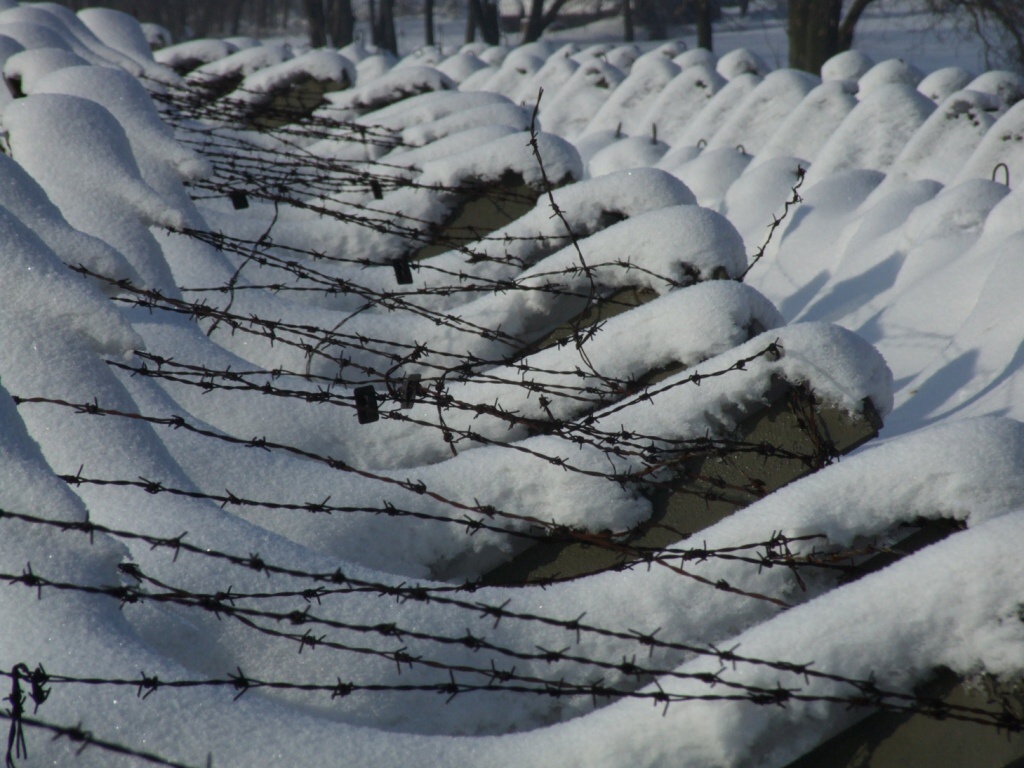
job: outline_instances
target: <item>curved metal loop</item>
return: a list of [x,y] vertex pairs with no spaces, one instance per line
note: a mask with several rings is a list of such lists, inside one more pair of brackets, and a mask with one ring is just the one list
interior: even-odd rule
[[1009,188],[1010,186],[1010,170],[1008,166],[1005,162],[1000,162],[993,168],[992,177],[992,181],[996,182],[997,173],[1001,167],[1004,171],[1005,175],[1005,180],[1004,185]]

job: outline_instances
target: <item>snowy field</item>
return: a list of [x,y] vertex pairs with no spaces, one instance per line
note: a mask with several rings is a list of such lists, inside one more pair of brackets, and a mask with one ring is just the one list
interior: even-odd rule
[[[0,271],[0,672],[10,765],[339,766],[785,766],[876,710],[920,712],[995,733],[1019,750],[1024,719],[1012,699],[940,705],[917,694],[943,670],[972,685],[1018,686],[1024,671],[1024,347],[1024,196],[1024,77],[984,67],[982,50],[921,16],[868,14],[856,50],[830,59],[819,76],[784,69],[784,31],[778,19],[728,17],[716,34],[717,56],[679,43],[615,44],[611,22],[513,50],[476,45],[391,58],[360,46],[308,52],[282,41],[195,41],[150,53],[144,28],[117,12],[0,0]],[[723,493],[746,494],[739,510],[660,550],[632,546],[669,487],[739,458],[754,464],[791,461],[818,470],[770,494],[758,484],[704,491],[709,509]],[[549,542],[630,559],[630,566],[527,586],[497,586],[500,569]],[[800,429],[822,440],[808,456],[744,433],[775,399],[796,391]],[[827,412],[862,425],[881,418],[881,434],[842,458],[816,422]],[[900,557],[915,530],[936,542]],[[459,224],[474,209],[494,226]]]

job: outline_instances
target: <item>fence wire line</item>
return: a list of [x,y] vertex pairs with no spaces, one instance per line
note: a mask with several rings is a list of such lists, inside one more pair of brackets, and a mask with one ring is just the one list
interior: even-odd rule
[[[699,454],[734,451],[800,458],[780,447],[707,436],[687,440],[596,428],[594,412],[605,416],[673,389],[745,370],[756,359],[785,354],[778,342],[719,371],[678,376],[669,382],[646,386],[604,375],[592,364],[585,347],[601,328],[577,322],[608,292],[596,276],[609,267],[678,289],[701,278],[684,264],[685,283],[626,259],[601,262],[585,256],[573,224],[559,207],[538,146],[535,108],[527,137],[543,175],[542,194],[564,234],[443,236],[438,222],[374,207],[371,201],[403,188],[457,199],[479,191],[478,186],[426,187],[415,182],[416,169],[381,161],[331,161],[302,149],[311,139],[330,138],[388,150],[406,147],[396,131],[221,99],[212,102],[199,91],[178,90],[154,97],[184,143],[207,156],[215,174],[191,187],[195,198],[227,198],[240,193],[271,205],[275,216],[256,240],[191,228],[178,233],[213,246],[236,261],[234,277],[223,286],[183,286],[184,295],[225,294],[227,306],[173,298],[76,267],[83,276],[117,287],[121,305],[184,314],[211,331],[219,326],[300,349],[310,362],[317,358],[384,387],[382,416],[437,431],[448,444],[498,445],[572,471],[616,482],[659,485],[658,470]],[[162,689],[225,688],[236,698],[252,690],[294,690],[345,698],[354,693],[434,692],[449,700],[462,694],[496,692],[605,701],[635,697],[667,706],[689,700],[745,701],[768,706],[817,701],[969,721],[1012,731],[1022,731],[1022,714],[1004,699],[995,710],[954,705],[819,670],[813,664],[747,657],[740,653],[640,632],[524,612],[502,604],[468,599],[482,584],[389,584],[352,578],[342,572],[306,572],[269,562],[256,553],[242,555],[192,544],[185,536],[159,537],[85,521],[56,521],[37,514],[0,510],[0,522],[17,522],[92,537],[98,533],[168,551],[176,561],[180,551],[238,568],[312,583],[310,587],[239,593],[228,587],[199,594],[154,577],[132,563],[122,563],[120,584],[92,585],[51,580],[27,564],[21,573],[0,574],[9,587],[95,595],[125,603],[156,602],[230,618],[250,630],[298,648],[369,655],[442,675],[437,681],[398,683],[366,681],[290,681],[236,671],[220,677],[166,680],[140,672],[136,680],[64,676],[24,663],[0,673],[13,683],[2,717],[10,721],[7,766],[27,756],[26,727],[80,744],[164,766],[185,764],[95,736],[83,727],[49,723],[26,714],[25,703],[44,704],[50,685],[134,687],[141,700]],[[252,448],[284,451],[434,500],[453,511],[451,516],[393,506],[361,507],[318,502],[286,503],[176,488],[145,478],[60,477],[72,486],[91,485],[290,513],[402,516],[538,541],[560,540],[623,549],[611,535],[596,535],[545,520],[443,496],[416,479],[404,481],[290,445],[208,431],[183,416],[161,417],[23,393],[14,397],[20,408],[43,404],[70,409],[74,414],[134,419]],[[241,291],[346,295],[364,302],[357,312],[402,313],[510,348],[508,355],[491,358],[414,343],[233,313],[234,298]],[[511,292],[536,292],[586,304],[571,324],[569,343],[580,353],[584,370],[536,370],[514,350],[521,340],[500,330],[473,324],[424,300]],[[710,560],[730,560],[756,568],[814,569],[845,572],[869,555],[893,551],[872,543],[854,550],[831,548],[823,535],[789,537],[780,531],[764,541],[725,547],[626,548],[639,559],[623,568],[661,566],[712,588],[787,607],[780,599],[702,577],[694,568]],[[443,245],[467,257],[463,271],[424,261],[406,261],[407,269],[448,282],[381,289],[358,279],[361,271],[391,269],[393,265],[355,256],[321,253],[275,240],[279,212],[287,209],[316,214],[399,238],[411,253],[424,244]],[[481,633],[434,633],[394,624],[359,625],[323,615],[313,606],[347,595],[375,595],[465,612],[473,618],[562,629],[576,641],[562,649],[503,646]],[[211,391],[239,391],[355,410],[349,381],[305,371],[216,370],[139,351],[133,362],[106,361],[125,372]],[[509,426],[556,435],[643,467],[597,473],[554,456],[447,424],[442,413],[456,410],[502,420]],[[446,383],[466,380],[524,388],[540,399],[557,398],[579,403],[572,419],[525,417],[500,406],[456,400]],[[563,270],[536,273],[531,283],[473,273],[472,264],[497,263],[516,270],[529,266],[522,258],[478,250],[489,243],[510,244],[533,239],[544,254],[556,242],[574,247],[578,258]],[[619,660],[592,658],[579,649],[583,636],[612,639],[643,650],[717,659],[718,672],[689,673],[624,656]],[[848,695],[814,695],[796,685],[750,686],[725,675],[743,664],[764,667],[794,678],[848,685]],[[400,369],[412,364],[427,372],[413,399],[437,407],[438,423],[404,414]],[[581,683],[515,672],[514,661],[572,664],[599,677]],[[453,663],[429,656],[420,646],[490,653],[511,666]],[[791,198],[739,280],[762,259],[773,235],[800,199],[801,168]],[[285,120],[271,132],[277,146],[248,137],[246,125],[257,117]],[[664,689],[672,681],[696,681],[722,692],[694,694]],[[281,276],[258,285],[238,280],[255,267]],[[301,607],[277,610],[259,606],[284,600]],[[365,637],[364,645],[342,641],[337,633]],[[346,353],[362,353],[361,361],[346,361]],[[545,382],[527,379],[532,372],[545,375]],[[339,190],[357,197],[334,199]]]

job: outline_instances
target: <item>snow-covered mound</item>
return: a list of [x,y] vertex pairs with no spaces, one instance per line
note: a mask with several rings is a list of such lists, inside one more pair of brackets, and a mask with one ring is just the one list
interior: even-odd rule
[[[669,43],[425,47],[402,59],[357,42],[335,52],[241,38],[166,45],[166,31],[111,10],[0,2],[0,566],[0,674],[8,683],[9,765],[562,765],[786,766],[878,709],[969,722],[972,735],[1024,727],[1011,697],[949,704],[919,694],[944,679],[1011,690],[1024,673],[1020,548],[1024,540],[1023,314],[1016,309],[1024,234],[1024,80],[1006,71],[973,73],[956,62],[927,73],[908,61],[849,50],[813,74],[775,68],[754,49],[715,54]],[[554,569],[555,551],[581,557],[571,572],[501,583],[492,574],[519,562]],[[614,555],[618,567],[586,566],[592,554]],[[1012,734],[1004,747],[1020,759],[1024,737]],[[651,530],[669,544],[635,544]],[[693,512],[678,524],[674,504]]]

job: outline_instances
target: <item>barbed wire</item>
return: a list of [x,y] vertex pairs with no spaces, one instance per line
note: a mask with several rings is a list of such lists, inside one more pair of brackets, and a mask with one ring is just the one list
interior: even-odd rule
[[[668,441],[666,445],[641,445],[634,449],[617,447],[614,443],[634,436],[626,430],[613,433],[594,432],[594,437],[607,439],[609,444],[599,446],[606,455],[638,460],[641,464],[601,471],[571,462],[563,456],[543,452],[524,443],[503,443],[464,429],[466,439],[511,450],[580,475],[607,480],[620,485],[642,483],[655,487],[666,486],[671,480],[656,478],[657,470],[686,463],[696,457],[736,450],[764,456],[780,456],[799,459],[812,467],[827,464],[837,455],[837,449],[810,425],[807,434],[815,444],[811,453],[802,453],[760,442],[748,442],[730,438],[716,439],[706,436]],[[12,394],[16,406],[49,405],[69,409],[76,415],[123,418],[184,431],[228,444],[292,454],[365,479],[386,484],[430,498],[461,513],[472,512],[488,517],[503,516],[533,525],[545,525],[538,517],[503,512],[489,505],[466,504],[431,490],[423,481],[403,480],[298,446],[261,437],[240,437],[201,426],[181,415],[159,416],[104,407],[97,402],[76,402],[57,398]],[[659,393],[685,382],[695,384],[715,374],[705,372],[692,374],[679,381],[657,388]],[[722,369],[719,375],[744,369],[748,362],[772,352],[764,350]],[[566,432],[567,445],[583,445],[587,442],[582,436]],[[440,428],[454,435],[454,429],[442,422]],[[429,422],[419,421],[419,425],[430,426]],[[722,488],[722,480],[714,484]]]
[[[717,657],[722,664],[718,672],[689,673],[672,668],[650,667],[633,659],[611,662],[561,650],[539,647],[526,651],[491,642],[466,630],[464,634],[446,635],[402,626],[396,623],[360,624],[316,615],[309,604],[328,595],[297,592],[306,605],[303,609],[275,611],[236,605],[249,597],[228,590],[212,593],[198,593],[177,588],[144,573],[136,563],[123,563],[118,569],[130,579],[162,588],[161,593],[125,584],[110,586],[86,585],[50,579],[34,571],[29,563],[20,574],[0,574],[0,580],[34,589],[41,596],[44,589],[107,596],[123,604],[148,601],[173,604],[233,619],[263,635],[297,644],[300,651],[321,648],[373,656],[395,663],[399,675],[403,666],[440,670],[448,674],[448,682],[411,684],[296,684],[280,682],[258,686],[336,692],[339,685],[348,690],[394,691],[415,690],[447,693],[449,697],[473,691],[508,691],[558,697],[583,696],[594,699],[639,698],[668,703],[696,700],[745,700],[763,704],[783,704],[788,701],[863,702],[864,695],[871,694],[873,707],[920,710],[929,699],[896,691],[886,691],[871,681],[833,675],[813,669],[810,665],[751,658],[712,647],[700,649],[701,655]],[[472,655],[484,650],[508,659],[548,664],[566,662],[607,673],[615,671],[636,682],[625,689],[594,682],[576,684],[560,678],[556,686],[547,678],[495,667],[448,662],[409,652],[409,640],[467,649]],[[766,688],[723,678],[724,671],[739,664],[762,666],[809,680],[816,679],[853,686],[859,693],[849,696],[802,694],[798,688]],[[999,714],[967,706],[932,704],[953,717],[1021,731],[1024,721],[1007,706]],[[392,639],[404,645],[398,650],[384,650],[374,645],[357,645],[313,634],[311,629],[291,631],[273,628],[282,624],[301,628],[308,626]],[[643,681],[658,680],[692,680],[714,687],[730,689],[730,694],[695,694],[666,692],[660,683],[655,691],[637,689]],[[625,637],[653,650],[654,633],[644,634],[630,631]],[[242,671],[227,678],[242,694],[251,687]],[[461,685],[455,682],[454,673],[485,678],[486,682]],[[578,621],[565,623],[579,637],[585,626]],[[123,680],[117,684],[139,686],[139,680]],[[40,690],[48,681],[34,680],[34,690]],[[159,686],[152,682],[142,685],[151,692]],[[208,685],[206,681],[189,685]]]
[[768,227],[768,231],[765,239],[757,251],[748,261],[748,265],[737,279],[743,281],[751,270],[764,258],[766,251],[779,227],[786,221],[792,208],[804,201],[799,192],[806,177],[806,169],[802,165],[798,165],[795,172],[797,179],[796,183],[791,187],[791,195],[784,203],[783,211],[777,215],[773,214],[772,222]]
[[[386,160],[336,160],[307,150],[312,140],[329,139],[361,145],[376,153],[406,147],[397,131],[266,106],[254,109],[231,99],[208,100],[198,89],[157,95],[162,113],[183,140],[213,163],[214,175],[190,188],[196,198],[258,199],[274,211],[256,239],[191,228],[177,232],[221,250],[235,266],[225,285],[182,286],[183,294],[224,294],[226,306],[175,298],[76,267],[78,273],[117,288],[120,305],[187,316],[208,332],[243,333],[298,350],[307,370],[218,369],[139,350],[132,361],[106,360],[117,371],[209,392],[241,392],[361,413],[364,403],[350,384],[384,385],[373,397],[375,414],[436,435],[457,455],[457,446],[497,446],[580,475],[645,489],[669,488],[668,476],[696,458],[738,453],[802,461],[810,471],[831,462],[839,451],[816,426],[812,392],[802,419],[811,449],[799,450],[726,436],[670,437],[605,427],[609,416],[678,388],[744,372],[756,361],[776,362],[786,352],[778,340],[715,370],[681,372],[664,382],[602,374],[586,349],[602,326],[583,322],[598,303],[614,299],[599,274],[613,268],[674,291],[702,279],[688,264],[671,277],[629,259],[606,259],[583,253],[585,233],[559,206],[539,150],[535,107],[528,135],[543,181],[540,192],[564,232],[523,235],[442,233],[440,221],[375,206],[388,193],[408,190],[457,199],[480,191],[479,185],[427,186],[417,183],[415,170]],[[8,587],[91,595],[128,604],[150,602],[224,618],[277,644],[370,657],[427,675],[415,680],[310,680],[244,672],[166,679],[141,671],[133,678],[62,675],[23,663],[0,673],[10,681],[7,768],[27,757],[26,727],[149,763],[186,768],[184,763],[93,736],[82,724],[66,726],[30,717],[24,708],[30,698],[39,709],[55,685],[129,688],[143,701],[158,691],[222,687],[236,699],[251,691],[294,691],[340,699],[356,694],[434,693],[446,698],[488,693],[588,700],[594,705],[632,698],[663,706],[690,701],[740,701],[765,706],[816,702],[966,721],[1013,732],[1024,730],[1024,715],[1005,699],[988,709],[948,703],[817,669],[813,664],[767,659],[643,631],[536,613],[469,596],[489,588],[481,581],[429,584],[385,583],[334,571],[309,571],[204,544],[81,520],[57,520],[29,512],[0,510],[0,524],[13,521],[92,539],[97,534],[167,552],[176,563],[180,552],[234,569],[297,581],[263,590],[185,589],[130,562],[120,564],[118,584],[84,584],[47,577],[27,563],[21,572],[0,573]],[[615,566],[619,570],[657,566],[713,590],[786,609],[789,601],[700,571],[703,564],[718,560],[759,571],[783,567],[806,590],[800,572],[856,574],[864,559],[900,552],[878,543],[838,548],[821,533],[790,537],[779,531],[762,541],[719,547],[647,547],[622,543],[624,531],[594,532],[438,492],[421,480],[403,479],[285,442],[235,435],[202,426],[193,414],[162,416],[22,392],[13,396],[19,408],[48,405],[86,416],[130,419],[237,446],[288,453],[437,503],[440,510],[403,508],[383,499],[379,505],[288,502],[184,488],[144,478],[59,475],[70,487],[108,488],[282,514],[341,514],[401,518],[509,537],[522,543],[562,542],[608,549],[634,558]],[[391,337],[270,319],[234,309],[243,292],[343,295],[360,304],[347,317],[364,312],[397,313],[490,343],[474,350]],[[538,368],[524,353],[525,340],[442,308],[444,301],[517,291],[582,303],[561,343],[578,353],[582,363],[568,370]],[[400,604],[433,605],[480,621],[517,622],[524,637],[502,643],[486,632],[433,631],[407,620],[360,624],[320,609],[329,599],[359,595],[393,598]],[[393,265],[358,254],[326,254],[277,239],[286,211],[322,216],[404,241]],[[451,382],[523,388],[540,403],[540,414],[523,415],[501,405],[457,399]],[[563,269],[534,270],[528,283],[515,277],[531,260],[489,246],[536,240],[539,253],[551,252],[552,241],[574,249],[577,258]],[[610,471],[599,471],[515,440],[523,432],[561,437],[568,446],[598,450],[609,459]],[[466,257],[466,268],[409,257],[424,245],[442,245]],[[761,261],[773,235],[800,199],[801,167],[792,195],[739,280]],[[727,675],[745,664],[779,674],[776,684],[751,685]],[[452,422],[453,415],[496,420],[509,429],[510,439]],[[531,629],[560,630],[571,640],[564,648],[537,645]],[[583,639],[611,640],[621,659],[587,654]],[[395,270],[395,284],[385,289],[359,278],[364,270]],[[689,672],[671,661],[697,657],[719,663],[718,671]],[[515,663],[573,669],[577,680],[520,670]],[[257,115],[282,124],[257,139],[243,127]],[[410,402],[432,407],[437,420],[407,413]],[[845,686],[844,691],[815,694],[811,681]],[[418,287],[405,281],[400,270],[431,278]],[[275,276],[263,283],[244,281],[258,268]],[[335,377],[312,370],[314,362],[339,369]],[[483,263],[508,268],[507,273],[472,270]],[[701,684],[706,690],[674,690],[672,683]],[[571,416],[555,416],[554,400],[564,404]],[[414,367],[422,372],[414,386],[405,374]]]
[[[147,580],[169,590],[166,594],[151,593],[121,584],[114,586],[81,585],[50,580],[33,571],[30,563],[18,574],[3,574],[0,579],[35,589],[40,593],[44,587],[109,596],[123,604],[148,600],[175,602],[217,614],[231,614],[237,599],[296,597],[304,602],[303,614],[308,617],[307,606],[333,595],[368,593],[395,598],[400,602],[435,604],[456,608],[495,622],[495,628],[503,620],[522,621],[566,630],[579,643],[582,634],[626,641],[648,651],[668,650],[715,658],[727,665],[743,663],[835,682],[862,685],[866,682],[823,672],[809,666],[755,658],[716,648],[657,638],[658,630],[646,633],[635,630],[617,630],[585,623],[582,615],[570,621],[508,608],[509,600],[499,605],[463,600],[456,593],[477,591],[483,587],[472,582],[461,586],[388,584],[352,577],[340,572],[310,573],[272,564],[256,553],[243,556],[228,554],[209,547],[188,544],[185,534],[170,538],[146,536],[133,531],[118,530],[88,521],[59,521],[23,513],[0,511],[0,520],[15,520],[93,537],[97,532],[128,540],[141,540],[154,549],[166,548],[177,554],[181,551],[267,574],[307,579],[332,586],[250,594],[234,592],[232,588],[212,593],[200,593],[174,588],[145,575],[136,563],[121,563],[120,572],[135,581]],[[826,540],[821,534],[790,538],[779,532],[766,541],[714,550],[705,548],[677,551],[683,561],[705,561],[717,558],[743,560],[761,569],[781,563],[789,568],[802,560],[805,566],[829,567],[835,558],[852,559],[875,553],[893,554],[893,550],[883,547],[827,554],[795,555],[789,550],[793,543]],[[486,645],[466,641],[463,636],[445,636],[404,630],[392,623],[361,626],[336,621],[334,627],[396,637],[410,636],[478,650]],[[294,611],[268,612],[261,617],[296,624],[308,623]],[[734,552],[764,548],[764,556],[732,558]],[[561,652],[543,651],[540,661],[557,661]],[[630,662],[628,669],[645,673],[652,671]],[[705,581],[716,588],[730,591],[726,583]],[[248,613],[245,618],[262,615],[257,611]]]

